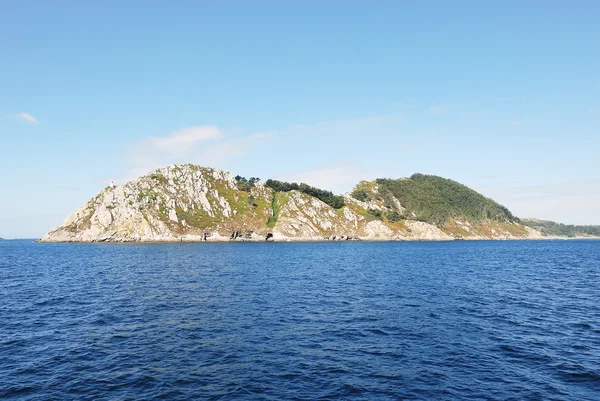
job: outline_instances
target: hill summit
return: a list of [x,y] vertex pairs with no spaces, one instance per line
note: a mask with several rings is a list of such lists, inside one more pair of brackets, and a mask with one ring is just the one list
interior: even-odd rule
[[307,185],[270,180],[263,182],[254,177],[248,179],[222,170],[188,164],[161,168],[121,186],[107,187],[66,219],[64,224],[50,231],[41,241],[85,242],[212,241],[244,240],[248,241],[367,240],[427,240],[540,238],[541,232],[524,225],[504,207],[463,185],[441,177],[419,174],[395,180],[385,179],[359,182],[349,194],[341,195]]

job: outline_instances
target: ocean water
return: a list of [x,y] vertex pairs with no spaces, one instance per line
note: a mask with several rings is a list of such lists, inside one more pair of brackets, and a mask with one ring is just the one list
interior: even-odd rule
[[44,244],[27,241],[0,241],[0,399],[39,400],[283,400],[343,399],[348,400],[596,400],[600,399],[600,240],[568,241],[321,243],[123,244]]

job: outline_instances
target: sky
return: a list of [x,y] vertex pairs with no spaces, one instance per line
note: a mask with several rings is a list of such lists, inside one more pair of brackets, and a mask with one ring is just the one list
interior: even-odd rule
[[238,175],[303,182],[339,193],[349,191],[359,180],[406,177],[416,172],[437,175],[459,181],[508,207],[514,214],[574,224],[600,224],[600,23],[600,2],[594,1],[295,1],[170,1],[56,1],[0,0],[0,168],[3,180],[0,195],[0,238],[39,238],[114,180],[117,185],[172,163],[191,163],[224,169]]

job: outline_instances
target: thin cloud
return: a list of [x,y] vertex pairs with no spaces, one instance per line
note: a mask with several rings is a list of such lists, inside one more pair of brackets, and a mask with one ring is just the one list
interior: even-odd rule
[[435,105],[431,107],[427,110],[429,113],[438,114],[444,114],[450,112],[452,107],[453,107],[453,104],[438,104],[440,105]]
[[214,126],[196,126],[174,131],[165,136],[154,136],[141,139],[126,151],[126,156],[129,168],[125,176],[121,181],[127,181],[138,177],[158,168],[173,164],[181,164],[190,163],[202,165],[208,167],[217,167],[224,168],[226,163],[246,156],[270,138],[273,134],[267,133],[255,133],[248,135],[239,135],[232,133],[227,133]]
[[211,126],[194,126],[175,131],[164,137],[150,137],[148,140],[153,147],[171,152],[180,152],[190,148],[201,142],[222,137],[222,133],[217,127]]
[[507,124],[511,126],[519,126],[523,123],[519,120],[511,120],[513,121],[508,121]]
[[37,118],[32,115],[28,113],[23,112],[15,115],[15,116],[19,121],[24,122],[28,124],[36,126],[40,124]]
[[193,158],[195,160],[202,161],[203,164],[213,167],[218,165],[222,165],[229,160],[246,156],[251,153],[271,139],[275,135],[269,132],[261,132],[248,135],[231,137],[225,138],[213,144],[194,153]]

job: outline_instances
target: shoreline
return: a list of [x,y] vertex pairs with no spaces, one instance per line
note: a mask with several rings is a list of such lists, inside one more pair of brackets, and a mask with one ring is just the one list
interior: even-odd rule
[[37,243],[62,243],[85,244],[99,244],[103,243],[110,244],[152,244],[201,243],[212,244],[221,243],[333,243],[356,242],[458,242],[489,241],[527,241],[576,240],[600,240],[600,237],[543,237],[541,238],[483,238],[427,239],[396,239],[388,238],[382,239],[364,238],[342,239],[323,239],[299,238],[295,239],[291,238],[262,240],[258,239],[225,239],[205,240],[183,239],[153,240],[102,240],[80,241],[60,241],[37,239],[11,239],[14,240],[31,240]]

